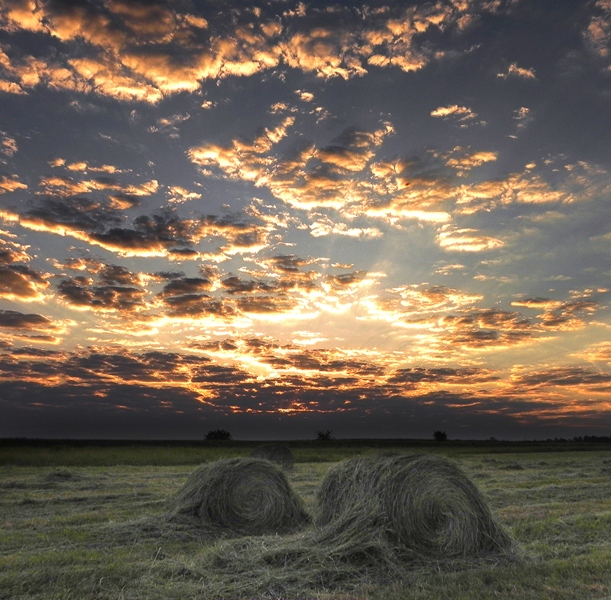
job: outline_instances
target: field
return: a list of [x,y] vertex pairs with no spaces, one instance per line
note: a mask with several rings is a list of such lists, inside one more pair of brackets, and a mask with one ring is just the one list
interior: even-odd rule
[[292,444],[297,463],[288,477],[293,487],[310,507],[319,483],[332,465],[344,458],[386,451],[440,453],[457,462],[484,494],[495,515],[514,537],[518,546],[516,559],[492,562],[414,564],[379,582],[364,574],[329,588],[329,576],[318,585],[298,580],[289,565],[253,563],[253,567],[235,568],[241,552],[276,543],[272,538],[215,541],[157,526],[168,498],[178,490],[198,463],[228,456],[248,456],[254,444],[144,445],[0,445],[0,599],[215,599],[224,598],[361,599],[510,599],[599,600],[611,598],[611,446],[590,444],[472,444],[338,443]]

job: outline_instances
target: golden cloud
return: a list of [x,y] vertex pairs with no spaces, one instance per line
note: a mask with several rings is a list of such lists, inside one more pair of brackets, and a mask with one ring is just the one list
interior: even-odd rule
[[17,153],[18,149],[17,144],[15,139],[11,137],[4,131],[0,131],[0,153],[1,153],[8,157],[12,157]]
[[461,121],[473,119],[478,115],[467,107],[455,105],[450,105],[445,107],[440,107],[431,111],[430,115],[434,117],[438,117],[445,118],[451,116],[455,116]]
[[489,236],[482,235],[476,230],[468,228],[457,229],[453,226],[443,225],[437,235],[437,240],[440,247],[448,251],[467,252],[479,252],[497,249],[505,245],[503,241]]
[[511,63],[505,72],[501,72],[497,74],[497,77],[505,79],[515,77],[526,79],[536,80],[535,72],[533,68],[526,68],[518,67],[517,63]]
[[29,187],[27,185],[20,182],[16,179],[16,176],[10,177],[4,175],[0,175],[0,194],[8,192],[11,192],[22,189],[26,189]]
[[611,5],[608,0],[598,0],[594,5],[594,12],[586,28],[582,34],[591,51],[603,59],[608,59],[611,54],[610,50],[611,34]]
[[[474,9],[428,3],[419,6],[370,12],[367,26],[346,8],[329,11],[313,8],[307,11],[285,11],[280,20],[263,18],[261,13],[242,11],[233,21],[221,19],[214,27],[203,17],[157,4],[124,3],[113,0],[100,4],[39,3],[13,0],[5,4],[1,27],[10,34],[23,30],[55,37],[69,50],[68,43],[78,39],[89,50],[87,58],[68,55],[66,63],[46,63],[27,56],[20,65],[9,65],[14,71],[10,80],[0,80],[0,88],[13,93],[24,93],[24,89],[41,84],[56,89],[91,92],[125,101],[159,102],[162,97],[185,91],[196,92],[202,80],[236,76],[245,77],[284,65],[326,78],[334,77],[349,78],[365,74],[368,68],[397,67],[405,71],[419,70],[431,61],[444,56],[443,51],[435,51],[421,42],[419,36],[432,29],[446,31],[454,26],[459,33],[476,13]],[[493,12],[497,9],[490,2],[483,8]]]
[[49,284],[39,273],[26,266],[10,264],[5,266],[0,266],[0,298],[15,301],[41,301],[44,297],[43,291],[48,288]]

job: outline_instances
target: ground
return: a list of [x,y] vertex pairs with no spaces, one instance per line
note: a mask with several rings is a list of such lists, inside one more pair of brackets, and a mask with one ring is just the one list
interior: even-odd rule
[[[503,598],[525,600],[599,600],[611,598],[611,447],[582,444],[527,446],[457,446],[440,444],[416,450],[441,453],[456,461],[482,491],[495,515],[517,540],[517,559],[498,563],[426,564],[411,568],[381,582],[353,580],[333,589],[303,584],[289,577],[290,570],[277,565],[247,577],[223,569],[219,556],[226,542],[206,540],[193,536],[167,535],[155,525],[163,514],[166,499],[178,490],[198,462],[223,456],[248,455],[249,449],[240,445],[188,448],[104,447],[0,448],[0,599],[153,599],[225,598],[416,599],[420,600]],[[320,448],[315,445],[294,449],[297,465],[286,476],[310,509],[318,486],[329,467],[347,456],[371,454],[381,450],[368,444]],[[244,546],[273,543],[263,538],[244,541]],[[400,452],[414,451],[404,445],[394,449]]]

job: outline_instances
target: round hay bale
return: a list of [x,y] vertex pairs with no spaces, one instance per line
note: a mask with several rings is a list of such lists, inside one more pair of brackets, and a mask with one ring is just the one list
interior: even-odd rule
[[283,533],[294,530],[310,521],[301,500],[292,490],[285,476],[279,468],[268,461],[252,458],[231,458],[203,464],[193,472],[183,486],[170,501],[170,516],[194,518],[199,527],[207,530],[242,535],[257,535]]
[[52,471],[46,474],[44,478],[46,483],[56,483],[61,482],[72,481],[80,479],[80,476],[76,473],[65,468],[57,468]]
[[330,471],[320,489],[317,500],[316,524],[320,526],[332,526],[352,514],[360,514],[364,527],[383,529],[386,540],[413,558],[430,558],[439,559],[477,556],[483,554],[508,552],[512,545],[512,539],[495,520],[480,492],[459,467],[446,459],[430,455],[400,455],[388,457],[373,457],[350,459],[339,464]]
[[259,447],[253,450],[250,457],[268,460],[278,464],[285,470],[289,470],[293,469],[295,460],[292,451],[285,445],[278,444],[274,445],[268,445]]

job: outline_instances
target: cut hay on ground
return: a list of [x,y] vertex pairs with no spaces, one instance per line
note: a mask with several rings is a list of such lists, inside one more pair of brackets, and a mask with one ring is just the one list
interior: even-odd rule
[[[201,581],[209,596],[223,598],[285,598],[342,597],[370,585],[377,586],[424,576],[432,569],[452,572],[487,565],[498,565],[516,560],[517,547],[494,519],[477,489],[459,468],[446,459],[423,455],[393,455],[348,460],[333,467],[322,483],[317,497],[313,522],[306,526],[307,518],[300,501],[295,497],[279,467],[266,461],[254,459],[228,459],[201,465],[171,500],[171,519],[143,518],[126,528],[109,530],[108,536],[134,543],[162,538],[205,545],[205,549],[189,559],[186,568],[190,576]],[[176,577],[176,563],[163,560],[158,568],[167,570],[168,577]],[[279,485],[280,491],[270,496],[269,489]]]
[[286,533],[297,529],[310,521],[301,500],[292,490],[285,476],[277,465],[265,460],[250,458],[232,458],[203,464],[192,473],[184,485],[169,502],[169,518],[183,523],[186,518],[192,520],[195,526],[214,532],[238,535],[257,535]]
[[401,455],[350,459],[340,463],[329,472],[319,491],[315,519],[316,526],[335,528],[352,515],[361,515],[361,528],[381,531],[390,544],[406,557],[437,560],[475,557],[483,555],[508,553],[512,548],[512,540],[494,518],[481,493],[458,466],[446,459],[431,455]]
[[273,445],[268,445],[259,447],[253,450],[250,457],[269,460],[280,465],[285,470],[289,470],[293,469],[295,460],[292,451],[286,445],[278,444]]
[[364,586],[409,580],[416,572],[425,573],[432,568],[454,571],[480,566],[484,563],[499,564],[515,559],[515,548],[510,537],[495,521],[478,490],[458,467],[446,459],[424,455],[416,456],[395,455],[347,460],[331,469],[320,487],[313,524],[292,535],[241,538],[221,541],[202,556],[195,567],[202,577],[212,574],[216,577],[230,576],[242,586],[231,590],[232,597],[241,597],[245,592],[258,597],[311,597],[312,593],[349,593]]

